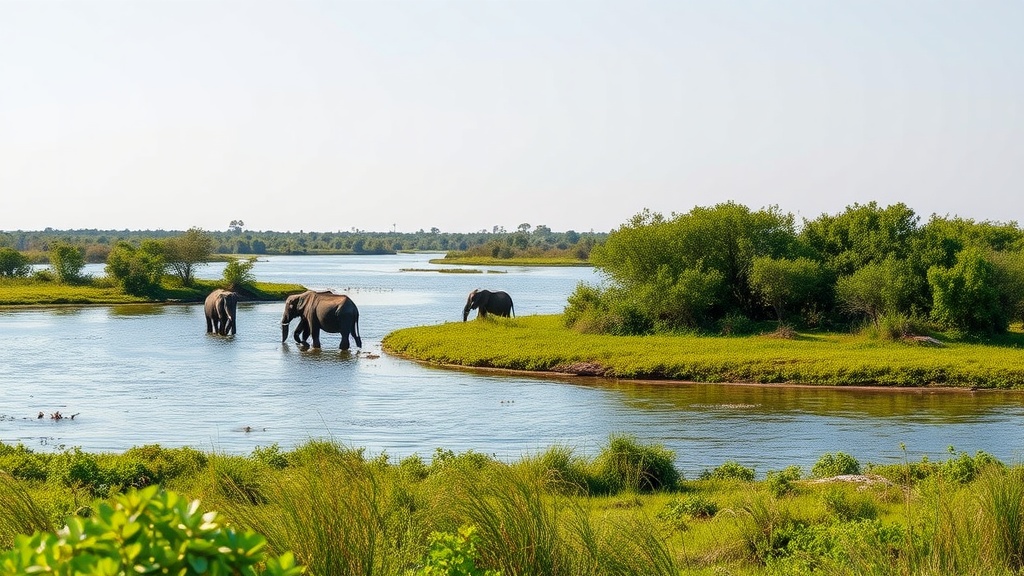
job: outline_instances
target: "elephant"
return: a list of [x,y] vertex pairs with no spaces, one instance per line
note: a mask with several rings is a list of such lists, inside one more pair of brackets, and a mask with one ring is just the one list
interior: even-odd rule
[[350,334],[354,339],[357,347],[362,348],[361,338],[358,331],[358,309],[355,304],[348,296],[336,294],[328,291],[319,292],[311,290],[287,297],[282,322],[282,343],[287,339],[291,319],[300,318],[300,322],[293,335],[296,342],[303,343],[308,336],[312,336],[314,348],[320,348],[320,330],[341,334],[340,350],[350,349]]
[[236,313],[238,298],[238,294],[229,290],[217,289],[210,293],[207,297],[204,304],[206,321],[207,333],[216,333],[220,335],[236,335]]
[[473,290],[469,295],[463,311],[463,321],[467,320],[469,313],[472,309],[478,309],[478,317],[486,317],[488,313],[503,317],[507,317],[514,316],[514,310],[512,298],[505,291]]

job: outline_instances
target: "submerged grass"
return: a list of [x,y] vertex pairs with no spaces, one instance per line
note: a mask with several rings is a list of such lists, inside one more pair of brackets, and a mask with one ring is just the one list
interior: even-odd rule
[[490,317],[472,322],[457,322],[401,329],[387,335],[382,342],[387,352],[429,362],[460,366],[558,372],[638,379],[665,379],[702,382],[789,383],[828,385],[936,386],[998,388],[1024,388],[1024,365],[1016,339],[999,345],[956,342],[934,347],[871,339],[855,334],[802,334],[792,340],[759,336],[737,337],[688,335],[619,336],[598,334],[581,334],[563,326],[560,315],[539,315],[507,319]]

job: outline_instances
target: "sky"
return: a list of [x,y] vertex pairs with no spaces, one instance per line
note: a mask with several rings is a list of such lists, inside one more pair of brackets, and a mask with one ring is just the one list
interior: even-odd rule
[[756,210],[773,205],[802,219],[840,212],[854,203],[907,204],[923,221],[933,214],[1003,222],[1024,220],[1024,1],[969,0],[650,1],[646,0],[241,0],[0,0],[0,230],[80,229],[223,230],[236,218],[252,231],[467,231],[545,225],[555,231],[610,231],[645,209],[668,215],[732,200]]

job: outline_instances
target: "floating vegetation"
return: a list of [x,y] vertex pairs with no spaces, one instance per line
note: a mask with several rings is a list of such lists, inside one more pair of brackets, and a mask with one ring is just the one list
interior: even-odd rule
[[487,270],[487,273],[494,274],[505,274],[508,272],[505,270],[496,270],[491,269]]

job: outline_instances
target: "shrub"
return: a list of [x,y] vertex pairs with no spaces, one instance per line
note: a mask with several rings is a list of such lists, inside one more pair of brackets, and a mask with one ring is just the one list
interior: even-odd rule
[[781,471],[769,471],[766,476],[765,485],[769,492],[777,498],[794,490],[793,483],[802,477],[802,470],[797,466],[790,466]]
[[672,498],[656,516],[660,519],[665,520],[681,528],[685,527],[685,517],[700,518],[712,518],[719,512],[719,506],[714,502],[696,494],[680,498]]
[[96,456],[92,454],[83,452],[80,448],[76,447],[72,449],[55,455],[50,459],[48,467],[48,480],[62,486],[85,488],[96,494],[105,485]]
[[164,448],[157,444],[150,444],[131,448],[123,453],[123,457],[145,462],[148,469],[152,474],[153,483],[162,483],[182,476],[194,474],[206,467],[208,460],[207,455],[190,447]]
[[162,254],[162,245],[154,240],[146,240],[138,247],[123,241],[118,243],[111,251],[107,258],[105,269],[108,276],[127,294],[142,296],[153,294],[159,288],[161,279],[166,268]]
[[822,478],[843,475],[860,474],[860,464],[854,457],[842,452],[826,453],[814,464],[811,471],[811,475],[816,478]]
[[16,478],[24,480],[47,480],[50,456],[36,453],[21,444],[14,446],[6,445],[0,442],[0,470],[6,471]]
[[279,470],[286,468],[289,464],[288,459],[282,451],[277,443],[274,443],[269,446],[265,447],[258,446],[254,448],[251,456],[253,460],[270,467]]
[[255,276],[252,270],[257,260],[255,256],[247,258],[232,258],[226,265],[223,274],[223,281],[228,290],[237,290],[243,286],[252,284],[255,280]]
[[485,570],[477,567],[476,562],[478,558],[477,547],[480,539],[475,527],[471,526],[460,527],[457,533],[437,532],[432,533],[429,538],[429,547],[423,567],[416,572],[416,576],[499,576],[499,572],[492,570]]
[[610,493],[616,493],[624,489],[643,492],[674,488],[681,477],[674,466],[674,453],[659,444],[651,445],[641,445],[633,436],[612,436],[608,446],[602,450],[594,462],[595,477],[599,480],[604,490]]
[[49,254],[50,266],[58,282],[64,284],[72,284],[82,280],[82,270],[85,264],[84,251],[81,247],[62,242],[56,242],[50,246]]
[[713,470],[705,470],[700,475],[700,479],[705,480],[715,479],[716,480],[728,480],[732,479],[750,482],[754,480],[755,474],[754,469],[745,467],[734,461],[727,461]]
[[28,258],[18,251],[8,247],[0,247],[0,277],[27,277],[31,271],[31,267],[28,261]]
[[[961,484],[967,484],[976,478],[985,467],[992,465],[1001,466],[1001,462],[992,456],[979,450],[973,458],[965,452],[960,452],[957,457],[948,459],[939,466],[939,470],[945,480]],[[955,452],[954,448],[950,445],[949,450],[951,454]]]
[[37,532],[32,536],[17,536],[14,548],[0,555],[0,572],[7,574],[23,574],[49,572],[63,574],[99,574],[168,573],[184,575],[221,574],[292,576],[303,573],[303,569],[295,565],[292,554],[287,552],[277,557],[268,557],[265,551],[266,539],[253,532],[240,532],[221,523],[215,512],[201,512],[196,501],[191,503],[172,492],[162,491],[155,486],[117,496],[109,503],[101,503],[91,518],[72,517],[62,533]]

